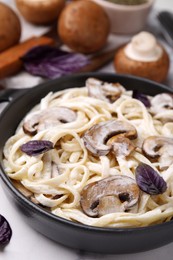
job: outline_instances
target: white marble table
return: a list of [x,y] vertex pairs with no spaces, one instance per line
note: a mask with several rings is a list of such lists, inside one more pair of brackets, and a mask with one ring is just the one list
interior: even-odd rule
[[[13,208],[11,204],[7,199],[0,182],[0,213],[6,217],[10,223],[13,230],[13,235],[11,241],[7,247],[2,251],[0,251],[0,259],[5,260],[51,260],[55,259],[60,260],[98,260],[96,259],[112,260],[116,259],[117,260],[156,260],[169,260],[173,259],[173,243],[163,247],[150,251],[135,254],[123,255],[104,255],[88,253],[78,251],[69,249],[51,241],[27,226],[22,217],[17,210]],[[41,81],[41,78],[37,78],[29,77],[27,74],[23,73],[15,77],[12,77],[2,82],[7,87],[19,87],[17,88],[32,86]],[[44,27],[39,29],[39,30],[26,23],[22,19],[23,30],[22,39],[29,38],[30,32],[34,30],[35,34],[39,34],[46,29]],[[173,0],[156,0],[155,9],[164,9],[173,10]],[[171,65],[167,83],[168,85],[173,86],[172,74],[173,70]],[[101,71],[107,71],[112,72],[114,71],[112,63],[102,69]],[[1,2],[9,3],[14,8],[14,4],[12,0],[5,0]],[[166,46],[170,54],[172,54],[172,49]],[[113,36],[111,39],[111,42],[115,37]],[[117,44],[119,38],[116,38]],[[120,41],[124,40],[121,37]]]

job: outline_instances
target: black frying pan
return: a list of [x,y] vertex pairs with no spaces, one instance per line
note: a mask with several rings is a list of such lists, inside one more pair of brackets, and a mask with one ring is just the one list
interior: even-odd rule
[[[173,241],[173,221],[153,226],[140,228],[99,228],[75,223],[53,215],[37,205],[33,203],[21,194],[13,185],[11,181],[4,172],[2,163],[0,166],[0,173],[5,191],[10,200],[22,214],[29,225],[30,225],[36,230],[48,237],[62,244],[72,248],[89,251],[103,253],[130,253],[148,250],[161,246]],[[173,91],[167,87],[151,81],[129,76],[118,75],[105,73],[88,73],[64,77],[44,83],[31,89],[18,91],[10,90],[0,92],[0,101],[10,100],[9,104],[2,113],[0,117],[0,157],[2,162],[2,153],[4,145],[7,140],[14,132],[19,123],[30,109],[39,102],[41,98],[45,96],[48,92],[61,90],[69,88],[84,86],[85,80],[89,77],[96,77],[104,81],[111,82],[119,82],[127,89],[137,89],[144,94],[153,95],[164,92],[168,92],[173,93]]]

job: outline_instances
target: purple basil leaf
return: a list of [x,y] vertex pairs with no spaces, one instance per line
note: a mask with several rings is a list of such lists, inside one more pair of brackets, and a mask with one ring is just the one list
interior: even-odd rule
[[151,105],[150,101],[147,96],[141,93],[137,90],[133,90],[133,92],[132,97],[142,102],[145,106],[149,108]]
[[47,59],[52,58],[56,55],[57,56],[62,56],[67,54],[67,52],[54,47],[52,47],[48,45],[42,45],[44,46],[40,46],[34,47],[27,52],[21,59],[25,62],[29,62],[38,61],[44,57],[44,59],[47,58]]
[[9,242],[11,238],[12,234],[12,230],[7,220],[1,215],[0,216],[0,245],[3,246],[7,245]]
[[34,75],[41,76],[52,79],[56,78],[76,72],[89,63],[89,61],[87,57],[82,54],[75,53],[71,53],[58,49],[58,48],[45,45],[46,46],[38,46],[33,48],[28,52],[21,58],[23,62],[25,68],[30,74]]
[[21,146],[20,148],[22,152],[23,152],[30,156],[36,156],[40,154],[44,153],[52,149],[53,149],[53,143],[49,141],[45,140],[34,140],[30,141],[22,145]]
[[138,165],[138,166],[136,169],[136,181],[140,189],[145,192],[151,195],[155,195],[164,193],[166,191],[167,187],[167,185],[163,178],[151,167],[149,165],[142,163]]

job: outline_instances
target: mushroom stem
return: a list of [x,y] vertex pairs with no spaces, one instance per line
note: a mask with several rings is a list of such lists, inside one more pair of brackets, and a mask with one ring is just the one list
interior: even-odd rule
[[115,136],[110,139],[109,139],[107,144],[112,146],[112,153],[115,154],[116,157],[125,157],[131,154],[135,149],[135,145],[127,138],[123,136],[119,135],[117,136]]

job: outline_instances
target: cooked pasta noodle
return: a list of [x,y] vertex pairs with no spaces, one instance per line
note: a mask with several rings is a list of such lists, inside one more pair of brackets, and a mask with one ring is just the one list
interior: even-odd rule
[[[4,158],[3,162],[5,171],[10,178],[19,182],[27,189],[32,192],[32,200],[41,205],[48,208],[53,214],[69,220],[89,225],[101,227],[141,227],[169,221],[173,215],[173,168],[172,161],[167,167],[160,165],[163,163],[158,160],[150,160],[142,151],[141,147],[144,140],[150,136],[160,136],[173,137],[173,122],[163,122],[161,113],[153,115],[147,107],[139,100],[132,98],[132,91],[127,91],[122,88],[122,94],[112,103],[88,95],[87,87],[69,89],[49,94],[41,100],[39,104],[30,111],[19,125],[14,135],[7,140],[4,149]],[[81,196],[81,192],[86,185],[103,179],[111,176],[122,175],[135,179],[135,170],[140,162],[146,163],[159,172],[159,173],[167,183],[167,189],[163,194],[155,195],[150,195],[141,191],[138,203],[127,212],[115,212],[106,214],[102,216],[92,217],[85,214],[81,208],[80,202]],[[85,132],[93,126],[101,122],[105,122],[109,120],[121,120],[129,123],[136,128],[138,137],[131,141],[137,148],[127,156],[115,156],[109,153],[107,155],[95,156],[87,149],[82,138]],[[76,119],[65,123],[51,124],[51,119],[47,126],[33,135],[27,134],[23,129],[23,123],[30,119],[42,111],[58,107],[64,107],[74,111],[76,115]],[[50,140],[54,145],[54,149],[45,152],[36,156],[30,156],[21,151],[21,145],[32,140]],[[173,109],[166,112],[168,116],[173,114]],[[152,101],[152,96],[148,98]]]

